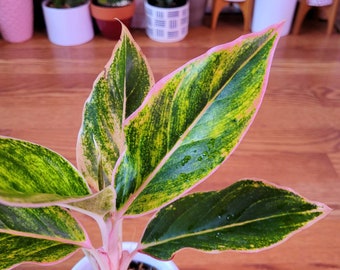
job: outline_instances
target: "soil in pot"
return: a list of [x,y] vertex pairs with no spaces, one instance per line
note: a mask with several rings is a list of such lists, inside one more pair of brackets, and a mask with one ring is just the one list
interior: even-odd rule
[[162,269],[158,269],[145,263],[136,261],[132,261],[129,266],[128,270],[160,270]]
[[[187,0],[174,0],[170,3],[168,4],[164,2],[166,1],[152,0],[148,0],[148,3],[153,6],[160,7],[164,7],[168,8],[184,6],[187,2]],[[198,0],[193,0],[196,1]]]

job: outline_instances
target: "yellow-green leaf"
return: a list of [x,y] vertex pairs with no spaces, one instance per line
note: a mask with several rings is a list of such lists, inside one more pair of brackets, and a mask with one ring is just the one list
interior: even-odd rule
[[270,66],[276,44],[279,36],[276,26],[261,33],[246,35],[233,42],[216,47],[185,65],[157,83],[151,90],[141,108],[131,116],[125,129],[127,146],[127,150],[123,158],[115,179],[117,194],[117,207],[130,214],[140,214],[157,208],[179,196],[203,180],[225,160],[237,146],[250,125],[259,107],[266,88]]
[[312,222],[329,212],[329,208],[322,204],[308,201],[291,191],[258,181],[244,180],[238,182],[223,190],[216,192],[197,193],[184,197],[162,209],[147,227],[142,240],[144,247],[143,252],[162,259],[170,259],[175,252],[186,247],[196,248],[205,251],[219,251],[230,250],[249,251],[267,248],[285,239],[295,231]]
[[76,251],[79,247],[75,245],[69,244],[60,243],[52,241],[12,235],[0,233],[0,269],[6,269],[14,265],[17,265],[23,262],[28,262],[49,263],[54,262],[63,258],[71,254]]
[[125,150],[125,138],[123,132],[123,123],[128,116],[139,107],[151,87],[154,83],[153,75],[145,58],[142,54],[137,44],[135,43],[126,27],[122,24],[122,31],[120,40],[115,47],[111,58],[105,67],[105,70],[99,75],[94,84],[93,89],[84,107],[82,127],[79,133],[77,151],[77,158],[78,166],[91,187],[94,191],[98,191],[111,184],[113,171],[116,163],[119,157]]
[[78,198],[90,194],[90,191],[85,181],[75,168],[65,159],[56,153],[46,148],[32,143],[10,138],[4,138],[0,137],[0,201],[17,204],[35,204],[57,202],[72,198]]

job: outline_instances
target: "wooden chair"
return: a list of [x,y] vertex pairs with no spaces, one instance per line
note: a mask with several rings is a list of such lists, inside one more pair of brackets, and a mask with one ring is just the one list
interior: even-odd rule
[[[314,7],[307,4],[307,0],[300,0],[299,6],[297,12],[293,28],[293,34],[299,34],[302,23],[308,11]],[[333,0],[333,2],[331,5],[327,6],[328,12],[327,34],[327,35],[331,35],[332,34],[336,18],[339,4],[339,0]]]
[[254,0],[213,0],[212,11],[211,29],[216,29],[217,21],[220,13],[224,7],[232,3],[237,3],[239,6],[242,12],[244,21],[244,30],[245,32],[249,32],[251,28],[252,16],[253,10]]

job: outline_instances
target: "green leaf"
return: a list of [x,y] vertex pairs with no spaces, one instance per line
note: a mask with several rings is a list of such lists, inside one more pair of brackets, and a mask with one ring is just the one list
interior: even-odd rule
[[160,211],[147,227],[142,240],[144,247],[142,251],[156,257],[167,260],[178,250],[186,247],[190,247],[206,251],[241,250],[239,251],[257,250],[269,247],[283,240],[293,232],[310,222],[329,210],[326,205],[310,202],[294,193],[288,190],[279,188],[259,181],[244,180],[238,182],[223,190],[216,192],[196,193],[180,199]]
[[12,265],[27,261],[40,262],[52,262],[62,258],[78,249],[84,245],[86,240],[85,234],[80,226],[77,222],[68,212],[59,207],[27,208],[11,207],[0,205],[0,269],[6,268]]
[[76,251],[79,247],[75,245],[69,244],[60,243],[52,241],[41,239],[37,239],[26,237],[17,236],[1,233],[0,234],[0,269],[5,269],[17,264],[24,262],[29,262],[50,263],[56,261],[65,257]]
[[35,235],[46,238],[51,238],[76,242],[80,242],[85,240],[85,235],[82,229],[74,218],[65,210],[59,207],[27,208],[13,207],[2,205],[0,205],[0,232],[25,235]]
[[38,145],[32,143],[14,139],[0,137],[0,200],[9,203],[23,204],[28,203],[34,204],[55,202],[71,198],[79,197],[90,194],[87,184],[75,168],[66,160],[55,152]]
[[100,191],[96,193],[92,196],[88,197],[83,200],[81,200],[67,204],[68,207],[72,207],[75,210],[85,213],[90,216],[93,216],[93,214],[96,214],[103,217],[111,211],[114,210],[114,206],[115,192],[112,187],[113,186],[109,186]]
[[99,75],[95,83],[91,94],[86,103],[84,108],[82,128],[79,133],[77,152],[77,158],[78,166],[91,187],[94,191],[98,191],[111,184],[113,171],[118,158],[125,150],[125,140],[123,132],[123,123],[126,118],[141,105],[142,102],[154,81],[151,71],[145,58],[141,53],[139,48],[124,25],[122,25],[122,32],[120,40],[115,47],[111,58],[107,64],[104,71]]
[[152,88],[143,105],[135,114],[131,116],[125,129],[127,146],[127,150],[123,158],[115,179],[117,194],[117,208],[130,214],[138,214],[150,211],[179,196],[203,180],[225,160],[237,146],[253,119],[260,105],[267,83],[270,65],[279,35],[276,28],[272,28],[267,31],[242,37],[231,44],[226,44],[216,47],[182,67],[159,82]]

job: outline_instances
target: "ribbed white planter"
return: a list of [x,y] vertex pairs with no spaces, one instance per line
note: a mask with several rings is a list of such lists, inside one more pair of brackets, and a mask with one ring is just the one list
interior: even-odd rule
[[42,3],[43,12],[48,36],[49,39],[52,43],[63,46],[70,46],[79,45],[85,43],[89,41],[94,38],[94,33],[90,11],[90,1],[83,5],[75,7],[62,9],[58,8],[48,7],[47,4],[49,0],[44,0]]
[[281,36],[285,36],[285,35],[289,34],[291,27],[294,15],[295,10],[297,5],[297,0],[256,0],[254,6],[252,26],[252,31],[257,32],[262,30],[268,27],[273,24],[285,21],[285,23],[281,32]]
[[188,33],[189,19],[189,0],[185,5],[180,7],[170,8],[164,8],[156,7],[151,5],[145,0],[146,28],[146,32],[149,37],[153,40],[160,42],[176,42],[181,40],[185,38]]
[[[137,262],[142,262],[151,266],[159,270],[178,270],[177,266],[171,261],[161,261],[149,256],[145,254],[137,253],[133,259]],[[72,269],[73,270],[93,270],[91,265],[87,257],[85,257],[79,261]],[[132,242],[124,242],[123,245],[123,249],[131,252],[132,251],[136,248],[137,244],[138,243]]]

